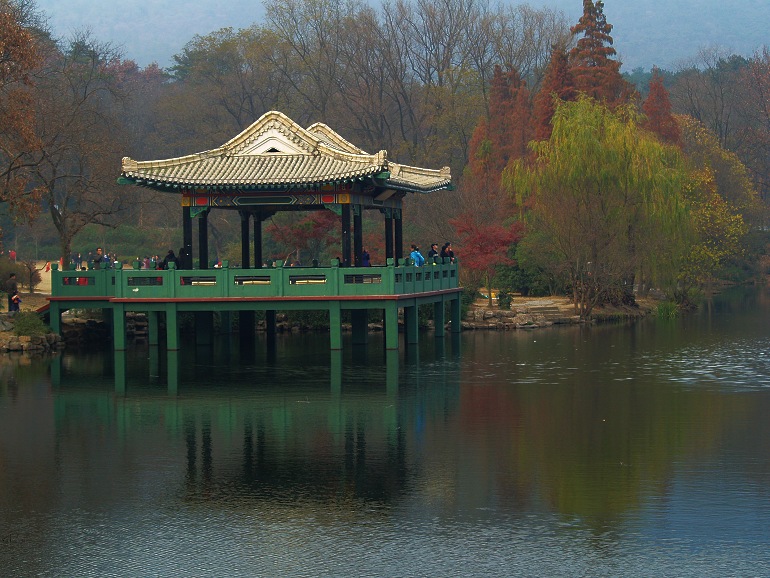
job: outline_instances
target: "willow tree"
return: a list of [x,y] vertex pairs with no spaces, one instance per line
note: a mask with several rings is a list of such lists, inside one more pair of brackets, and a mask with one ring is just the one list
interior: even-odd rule
[[561,102],[553,117],[553,130],[549,140],[533,142],[532,147],[536,157],[534,163],[514,162],[504,175],[504,182],[518,197],[519,204],[527,197],[530,205],[528,228],[532,233],[522,242],[529,243],[536,238],[539,245],[531,254],[549,256],[542,266],[563,277],[572,290],[576,313],[586,319],[597,303],[630,294],[636,273],[645,268],[658,270],[666,264],[671,268],[678,258],[673,249],[681,245],[679,237],[687,231],[686,207],[682,191],[688,174],[680,152],[676,147],[664,145],[653,136],[639,128],[636,113],[631,107],[621,107],[613,111],[586,96],[574,102]]

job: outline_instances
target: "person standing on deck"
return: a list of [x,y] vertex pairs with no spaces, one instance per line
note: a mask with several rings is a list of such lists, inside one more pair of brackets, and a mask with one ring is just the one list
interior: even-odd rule
[[413,261],[415,266],[420,267],[426,262],[415,243],[411,245],[411,250],[410,257]]

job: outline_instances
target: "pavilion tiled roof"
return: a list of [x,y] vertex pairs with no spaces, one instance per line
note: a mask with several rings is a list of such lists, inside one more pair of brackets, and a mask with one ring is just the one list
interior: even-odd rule
[[121,176],[131,182],[155,188],[261,188],[297,186],[312,186],[371,178],[377,178],[378,186],[416,192],[428,192],[452,187],[449,167],[438,170],[407,166],[389,161],[385,150],[369,154],[350,143],[326,125],[318,122],[305,130],[280,112],[274,111],[267,113],[238,135],[217,149],[170,159],[150,161],[136,161],[127,157],[123,158]]

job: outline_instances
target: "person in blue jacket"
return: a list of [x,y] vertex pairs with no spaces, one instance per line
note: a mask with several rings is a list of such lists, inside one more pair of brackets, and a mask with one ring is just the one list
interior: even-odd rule
[[409,257],[413,260],[415,266],[419,267],[423,266],[425,260],[416,244],[412,244],[411,247],[412,250]]

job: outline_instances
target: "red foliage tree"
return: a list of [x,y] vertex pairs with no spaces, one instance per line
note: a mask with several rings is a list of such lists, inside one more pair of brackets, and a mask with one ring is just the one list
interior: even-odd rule
[[571,31],[574,36],[581,36],[569,54],[569,62],[577,90],[612,107],[626,103],[634,93],[633,87],[624,80],[620,72],[621,62],[613,59],[616,54],[611,33],[612,25],[607,22],[603,10],[604,5],[602,1],[583,0],[584,13]]
[[577,93],[574,86],[574,82],[569,66],[567,52],[563,49],[554,46],[551,54],[551,58],[545,74],[541,88],[535,97],[532,118],[532,128],[535,140],[549,140],[552,130],[551,121],[555,112],[556,104],[554,98],[563,101],[572,101],[576,99]]
[[523,227],[520,222],[516,222],[509,226],[502,224],[498,221],[491,222],[481,217],[473,211],[467,211],[450,221],[457,234],[458,242],[454,244],[456,251],[461,258],[463,270],[470,274],[477,286],[485,285],[488,291],[489,304],[492,305],[491,291],[496,269],[499,265],[513,264],[513,260],[508,255],[509,247],[521,238]]
[[646,129],[658,135],[664,142],[678,146],[682,146],[682,136],[680,128],[672,113],[672,106],[669,98],[669,94],[664,85],[658,70],[654,69],[649,85],[649,93],[642,106],[646,118],[642,125]]
[[470,155],[468,167],[473,183],[468,186],[488,194],[496,194],[499,190],[502,171],[512,159],[519,158],[527,154],[527,146],[531,136],[531,115],[530,94],[525,82],[514,68],[506,72],[496,65],[490,89],[489,106],[489,118],[480,120],[475,129],[469,144]]

